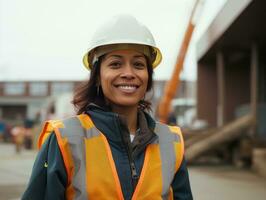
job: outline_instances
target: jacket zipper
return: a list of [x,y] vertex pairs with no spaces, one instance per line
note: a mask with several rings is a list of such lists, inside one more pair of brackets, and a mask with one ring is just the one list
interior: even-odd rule
[[125,145],[127,154],[129,161],[131,173],[131,179],[133,187],[133,191],[135,190],[139,177],[137,173],[136,167],[134,161],[133,162],[132,151],[130,149],[130,142],[129,137],[127,137],[125,138],[121,129],[121,124],[118,113],[116,116],[117,117],[117,121],[119,125],[119,130],[123,141]]
[[136,170],[135,163],[132,161],[130,161],[131,174],[132,178],[133,189],[135,189],[138,181],[139,177]]

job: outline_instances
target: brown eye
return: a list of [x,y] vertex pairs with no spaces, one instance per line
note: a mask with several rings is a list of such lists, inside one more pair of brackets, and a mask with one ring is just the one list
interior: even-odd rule
[[144,69],[146,66],[147,65],[142,62],[135,62],[134,64],[135,68],[140,69]]
[[112,68],[116,69],[120,67],[121,67],[122,63],[121,65],[121,62],[117,61],[114,61],[112,62],[108,65]]

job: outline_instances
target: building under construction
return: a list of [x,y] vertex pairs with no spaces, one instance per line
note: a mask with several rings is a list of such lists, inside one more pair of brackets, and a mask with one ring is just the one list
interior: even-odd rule
[[261,0],[250,0],[240,1],[228,1],[216,17],[198,42],[197,49],[198,68],[197,97],[197,118],[206,121],[210,129],[206,132],[187,141],[187,160],[192,161],[209,152],[220,149],[220,152],[224,152],[225,157],[230,157],[233,161],[242,163],[244,161],[250,162],[250,164],[260,172],[266,174],[266,57],[264,56],[266,51],[266,28],[264,20],[266,17],[266,2]]

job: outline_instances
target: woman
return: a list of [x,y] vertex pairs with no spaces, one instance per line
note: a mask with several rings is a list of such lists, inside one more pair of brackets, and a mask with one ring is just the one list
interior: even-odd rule
[[83,60],[85,65],[91,72],[89,81],[76,92],[73,102],[78,111],[77,116],[61,121],[50,121],[46,123],[39,140],[40,151],[36,160],[29,185],[22,199],[149,199],[173,199],[190,200],[192,197],[186,165],[183,158],[184,146],[181,133],[179,127],[171,127],[155,122],[147,112],[150,108],[150,103],[144,99],[145,95],[152,87],[152,79],[153,69],[161,62],[161,52],[155,45],[154,39],[148,29],[137,21],[133,16],[123,15],[114,18],[98,30],[93,38],[89,49]]

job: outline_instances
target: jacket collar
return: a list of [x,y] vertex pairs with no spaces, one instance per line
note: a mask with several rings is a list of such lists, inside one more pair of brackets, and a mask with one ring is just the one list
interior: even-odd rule
[[[125,122],[124,118],[116,113],[111,112],[111,110],[107,107],[101,107],[95,104],[90,104],[87,108],[86,114],[88,114],[92,119],[97,129],[99,129],[111,142],[120,143],[124,143],[125,138],[129,138],[129,133],[126,122]],[[132,145],[133,151],[138,146],[142,146],[142,144],[147,143],[153,138],[157,136],[155,134],[153,131],[155,126],[155,122],[149,114],[139,109],[138,114],[138,125],[139,131],[137,132]]]

